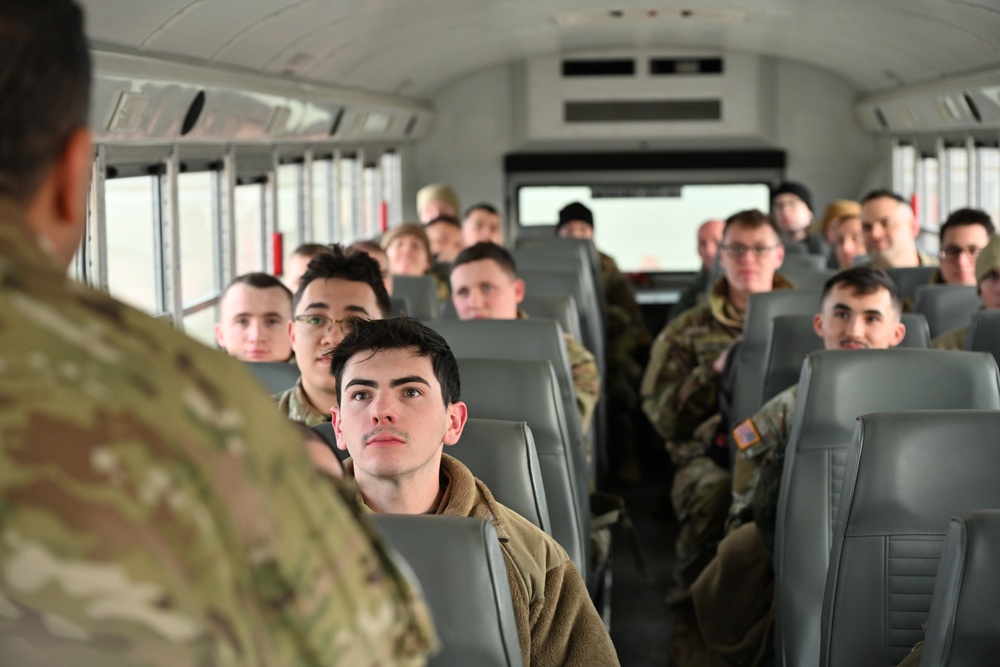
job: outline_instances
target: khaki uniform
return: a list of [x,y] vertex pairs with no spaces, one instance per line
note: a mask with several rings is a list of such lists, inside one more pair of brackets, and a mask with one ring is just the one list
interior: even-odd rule
[[322,413],[315,409],[309,402],[302,387],[302,381],[300,376],[293,387],[273,397],[278,403],[279,411],[289,419],[293,421],[299,422],[311,427],[326,422],[332,421],[332,416],[330,412]]
[[[674,576],[682,587],[689,586],[714,553],[714,546],[723,535],[726,515],[731,499],[731,485],[729,474],[705,456],[715,432],[709,420],[718,412],[718,389],[720,376],[712,367],[713,362],[742,332],[745,313],[735,308],[728,298],[728,284],[724,276],[716,282],[706,304],[692,308],[667,325],[654,342],[641,387],[644,411],[658,431],[666,440],[666,447],[676,470],[672,486],[671,500],[681,528],[676,544],[678,560]],[[775,275],[773,287],[778,289],[792,286],[783,276]]]
[[421,664],[436,642],[427,610],[386,552],[331,481],[315,475],[297,433],[275,411],[244,365],[103,294],[67,280],[31,238],[16,206],[0,201],[0,438],[0,664],[99,667],[198,665],[224,666]]
[[[433,513],[439,515],[489,519],[496,530],[508,575],[524,667],[554,667],[564,665],[595,667],[620,665],[614,646],[590,598],[582,578],[563,548],[549,536],[527,520],[495,500],[487,487],[461,462],[445,454],[440,463],[445,486],[440,504]],[[345,461],[345,475],[354,476],[353,460]]]
[[[586,429],[590,423],[600,396],[601,378],[594,355],[568,332],[563,332],[570,367],[576,402],[582,428]],[[517,319],[528,319],[528,315],[518,308]]]
[[964,325],[942,333],[935,337],[931,342],[932,348],[947,350],[953,350],[962,351],[966,349],[967,340],[970,328],[970,325]]

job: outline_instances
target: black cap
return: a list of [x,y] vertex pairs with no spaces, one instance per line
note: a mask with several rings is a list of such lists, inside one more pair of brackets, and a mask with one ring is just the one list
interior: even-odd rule
[[783,194],[791,194],[799,198],[804,202],[811,212],[815,212],[812,201],[812,194],[806,186],[800,183],[791,181],[787,181],[780,184],[772,190],[771,197],[772,204],[776,197]]
[[573,202],[564,207],[559,213],[559,220],[556,228],[557,232],[560,227],[569,222],[574,221],[582,221],[594,228],[593,214],[590,209],[584,205],[578,202]]

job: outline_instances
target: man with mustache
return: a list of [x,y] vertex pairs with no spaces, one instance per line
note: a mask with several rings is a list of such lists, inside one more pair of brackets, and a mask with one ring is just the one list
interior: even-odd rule
[[467,405],[460,400],[459,366],[445,340],[436,332],[411,318],[395,318],[384,321],[357,321],[333,354],[330,372],[336,379],[337,401],[332,411],[337,446],[352,455],[344,464],[345,477],[354,477],[364,509],[381,514],[427,514],[488,519],[496,530],[508,577],[524,667],[562,666],[611,667],[619,665],[615,649],[579,573],[563,548],[540,529],[496,500],[485,485],[460,461],[443,453],[443,447],[455,445],[461,437],[468,415]]
[[291,419],[311,426],[330,420],[330,408],[336,405],[336,383],[330,372],[330,355],[345,335],[348,318],[381,319],[389,314],[390,302],[376,261],[364,253],[345,253],[341,246],[335,244],[329,253],[321,253],[313,258],[302,277],[293,299],[293,317],[288,324],[288,333],[301,376],[294,387],[277,396],[279,409]]

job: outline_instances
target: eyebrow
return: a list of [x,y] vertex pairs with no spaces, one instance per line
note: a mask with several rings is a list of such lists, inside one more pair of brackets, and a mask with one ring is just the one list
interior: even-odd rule
[[[833,306],[833,311],[844,311],[853,312],[853,309],[847,305],[838,303]],[[876,309],[868,309],[861,312],[865,314],[870,315],[884,315],[883,311]]]
[[[412,383],[422,384],[430,387],[430,383],[425,379],[418,375],[411,375],[391,380],[389,386],[393,388]],[[378,382],[365,378],[354,378],[347,383],[345,389],[354,386],[363,386],[373,388],[379,388]]]
[[[275,316],[278,317],[286,318],[285,315],[276,311],[272,311],[261,314],[260,316],[265,317]],[[233,315],[233,319],[241,317],[253,317],[255,313],[247,312],[241,312]]]

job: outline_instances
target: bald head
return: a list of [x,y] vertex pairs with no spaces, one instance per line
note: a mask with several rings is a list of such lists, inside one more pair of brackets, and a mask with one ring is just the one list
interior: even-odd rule
[[697,233],[698,251],[704,269],[709,270],[713,264],[717,251],[717,246],[721,241],[725,224],[723,220],[719,219],[713,219],[705,222],[700,226]]

